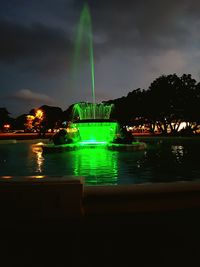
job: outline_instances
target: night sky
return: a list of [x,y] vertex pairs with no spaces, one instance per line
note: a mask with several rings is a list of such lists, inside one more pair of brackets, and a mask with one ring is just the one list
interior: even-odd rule
[[[200,0],[170,0],[166,1],[160,0],[92,0],[87,2],[90,7],[93,25],[95,68],[95,80],[96,96],[98,101],[108,100],[120,97],[137,88],[147,89],[153,80],[163,74],[178,73],[176,74],[190,73],[198,82],[200,77]],[[40,106],[44,104],[58,106],[65,110],[70,104],[80,101],[91,101],[90,84],[90,77],[88,69],[87,57],[83,57],[76,75],[76,86],[72,81],[72,67],[75,33],[84,1],[78,0],[9,0],[0,2],[0,86],[1,90],[0,99],[0,107],[6,107],[13,117],[29,112],[31,108]]]

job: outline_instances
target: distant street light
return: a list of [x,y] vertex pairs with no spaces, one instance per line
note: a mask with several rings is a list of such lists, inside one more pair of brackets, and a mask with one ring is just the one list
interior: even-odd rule
[[3,124],[4,131],[8,132],[10,129],[10,124],[5,124],[4,126]]

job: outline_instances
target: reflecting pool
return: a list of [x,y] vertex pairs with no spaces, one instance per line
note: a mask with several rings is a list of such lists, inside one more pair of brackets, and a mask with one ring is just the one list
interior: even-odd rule
[[129,184],[149,183],[199,180],[200,176],[199,151],[200,151],[200,138],[143,138],[138,140],[147,142],[147,149],[142,151],[128,152],[130,151],[114,151],[108,150],[104,147],[92,148],[84,148],[73,151],[68,151],[60,153],[42,154],[42,150],[34,146],[40,140],[8,142],[0,142],[0,176],[18,176],[35,175],[40,176],[44,175],[55,176],[72,175],[85,177],[86,185],[106,185]]

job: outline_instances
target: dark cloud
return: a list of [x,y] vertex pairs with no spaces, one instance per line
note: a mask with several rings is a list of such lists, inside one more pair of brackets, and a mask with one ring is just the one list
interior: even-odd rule
[[[150,83],[161,74],[178,73],[176,74],[191,73],[195,78],[199,78],[200,42],[199,28],[200,24],[200,2],[196,0],[125,0],[88,0],[92,18],[95,65],[95,83],[98,99],[120,97],[137,87],[147,88]],[[86,62],[79,62],[74,76],[75,86],[71,85],[71,75],[75,37],[75,31],[85,0],[36,0],[32,1],[18,0],[10,0],[1,2],[0,17],[0,66],[1,74],[0,78],[1,94],[19,95],[18,88],[41,88],[38,94],[46,95],[56,100],[58,104],[64,109],[73,102],[90,100],[90,89],[91,85],[87,54],[83,58]]]
[[18,24],[8,21],[4,20],[0,20],[0,33],[1,37],[0,48],[0,62],[8,64],[16,64],[25,68],[34,69],[40,71],[43,69],[43,72],[51,70],[60,70],[66,68],[68,63],[70,59],[69,54],[70,56],[71,43],[68,37],[65,32],[61,30],[56,28],[51,28],[34,22],[31,26],[26,26]]
[[[198,1],[182,0],[170,0],[166,1],[154,0],[133,0],[121,1],[111,0],[107,1],[97,0],[98,1],[88,0],[89,4],[91,8],[91,12],[93,20],[94,35],[98,35],[99,39],[102,37],[102,41],[97,48],[99,52],[109,51],[117,48],[122,49],[130,48],[130,47],[138,53],[153,54],[178,47],[182,48],[188,45],[191,41],[192,36],[191,31],[192,26],[188,23],[193,19],[194,9],[197,14],[200,10],[200,5]],[[81,6],[84,1],[76,0],[75,5]]]
[[[48,95],[47,94],[32,90],[28,89],[22,89],[14,92],[10,94],[6,94],[8,95],[1,98],[2,103],[6,103],[6,106],[11,113],[14,117],[21,115],[22,113],[26,113],[30,111],[32,108],[36,108],[44,104],[51,105],[55,106],[56,104],[53,98]],[[0,106],[4,106],[1,103]]]
[[[176,48],[183,49],[190,44],[192,38],[194,37],[191,31],[191,25],[187,24],[193,19],[200,9],[200,5],[197,0],[190,1],[186,0],[167,1],[153,0],[149,1],[145,0],[130,0],[122,1],[110,0],[106,1],[98,0],[88,0],[91,11],[96,59],[116,49],[122,50],[131,48],[134,53],[140,55],[157,54],[167,50]],[[0,48],[0,60],[5,62],[16,63],[25,62],[29,67],[47,70],[57,70],[66,69],[70,59],[69,55],[72,54],[73,35],[84,1],[80,0],[69,1],[59,0],[55,6],[55,1],[35,1],[28,4],[26,1],[16,1],[12,0],[6,7],[12,6],[13,10],[18,10],[17,14],[23,17],[28,13],[32,20],[27,24],[22,25],[23,21],[15,15],[15,21],[10,17],[6,20],[1,19],[0,24],[1,39]],[[44,17],[37,15],[36,10],[40,14],[44,13]],[[7,12],[12,16],[13,12]],[[58,26],[53,28],[52,24]]]
[[32,90],[28,89],[21,89],[11,96],[9,98],[17,99],[22,101],[26,101],[46,104],[52,104],[54,102],[52,98],[47,95],[39,93],[33,92]]

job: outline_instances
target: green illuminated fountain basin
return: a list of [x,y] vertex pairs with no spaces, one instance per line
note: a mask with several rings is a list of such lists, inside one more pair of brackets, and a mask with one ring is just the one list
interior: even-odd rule
[[81,145],[89,145],[93,144],[100,145],[104,145],[113,142],[116,137],[119,127],[117,121],[105,120],[100,119],[102,120],[84,120],[78,121],[72,124],[71,127],[77,129],[77,133],[79,141],[77,142]]
[[121,143],[116,143],[114,142],[118,135],[119,131],[119,126],[118,122],[110,120],[104,119],[89,119],[85,120],[82,120],[71,123],[69,130],[68,136],[74,142],[72,143],[59,145],[49,144],[44,144],[42,147],[44,153],[50,153],[68,151],[80,149],[87,148],[103,147],[110,150],[125,151],[136,151],[146,149],[146,144],[142,142],[132,142],[131,144]]

